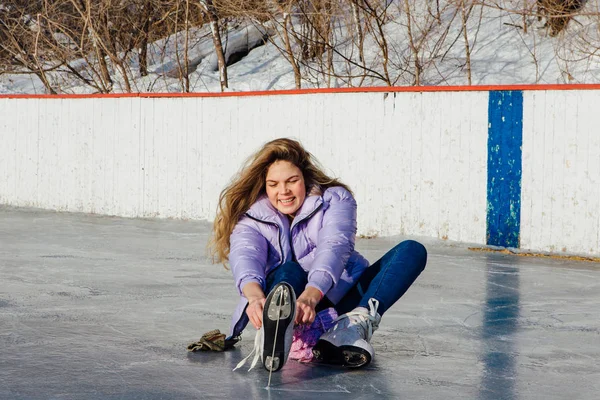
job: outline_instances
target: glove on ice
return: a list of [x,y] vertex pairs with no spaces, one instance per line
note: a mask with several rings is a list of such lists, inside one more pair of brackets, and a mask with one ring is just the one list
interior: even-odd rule
[[226,335],[222,333],[218,330],[212,330],[204,334],[198,342],[194,342],[187,346],[187,350],[191,352],[204,351],[216,351],[221,352],[229,349],[233,347],[239,340],[238,338],[231,338],[226,341]]

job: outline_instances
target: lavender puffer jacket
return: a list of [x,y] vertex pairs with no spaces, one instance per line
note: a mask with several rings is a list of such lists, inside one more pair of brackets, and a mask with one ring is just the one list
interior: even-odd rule
[[230,247],[229,262],[241,299],[234,313],[229,335],[238,336],[249,321],[244,312],[247,302],[241,290],[244,285],[250,282],[257,282],[264,290],[267,273],[285,263],[295,258],[304,270],[308,272],[308,286],[317,287],[335,304],[347,293],[370,263],[354,249],[356,229],[356,202],[351,193],[341,187],[330,187],[321,195],[308,195],[291,224],[287,217],[273,207],[265,194],[258,199],[237,223],[230,237]]

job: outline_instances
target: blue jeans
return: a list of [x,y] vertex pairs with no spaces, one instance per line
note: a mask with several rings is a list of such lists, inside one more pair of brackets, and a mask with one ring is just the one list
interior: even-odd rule
[[[406,240],[397,245],[365,270],[358,281],[338,303],[334,304],[325,296],[317,307],[317,312],[328,307],[334,307],[339,315],[346,313],[357,307],[369,308],[368,302],[371,297],[379,300],[378,313],[382,315],[404,294],[424,269],[427,261],[427,253],[424,245],[412,240]],[[293,287],[297,297],[303,292],[307,283],[307,273],[295,262],[287,262],[268,274],[266,281],[266,288],[265,293],[269,293],[276,284],[285,281]]]

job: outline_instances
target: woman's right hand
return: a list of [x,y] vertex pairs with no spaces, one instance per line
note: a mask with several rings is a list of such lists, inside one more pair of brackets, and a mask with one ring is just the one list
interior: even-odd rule
[[254,282],[249,282],[241,289],[244,295],[248,301],[248,305],[246,309],[246,313],[250,321],[257,330],[261,328],[262,324],[262,318],[264,305],[266,301],[266,297],[261,287],[258,283]]
[[262,320],[264,305],[267,299],[263,296],[262,298],[258,297],[249,299],[249,303],[246,309],[246,313],[250,321],[257,330],[261,328],[262,324]]

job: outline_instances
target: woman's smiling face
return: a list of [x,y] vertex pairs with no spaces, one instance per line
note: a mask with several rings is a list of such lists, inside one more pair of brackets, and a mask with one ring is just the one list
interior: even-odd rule
[[272,205],[283,214],[289,215],[294,217],[296,212],[302,205],[306,196],[306,191],[304,179],[302,171],[295,165],[287,161],[282,160],[278,160],[269,166],[266,177],[266,193]]

